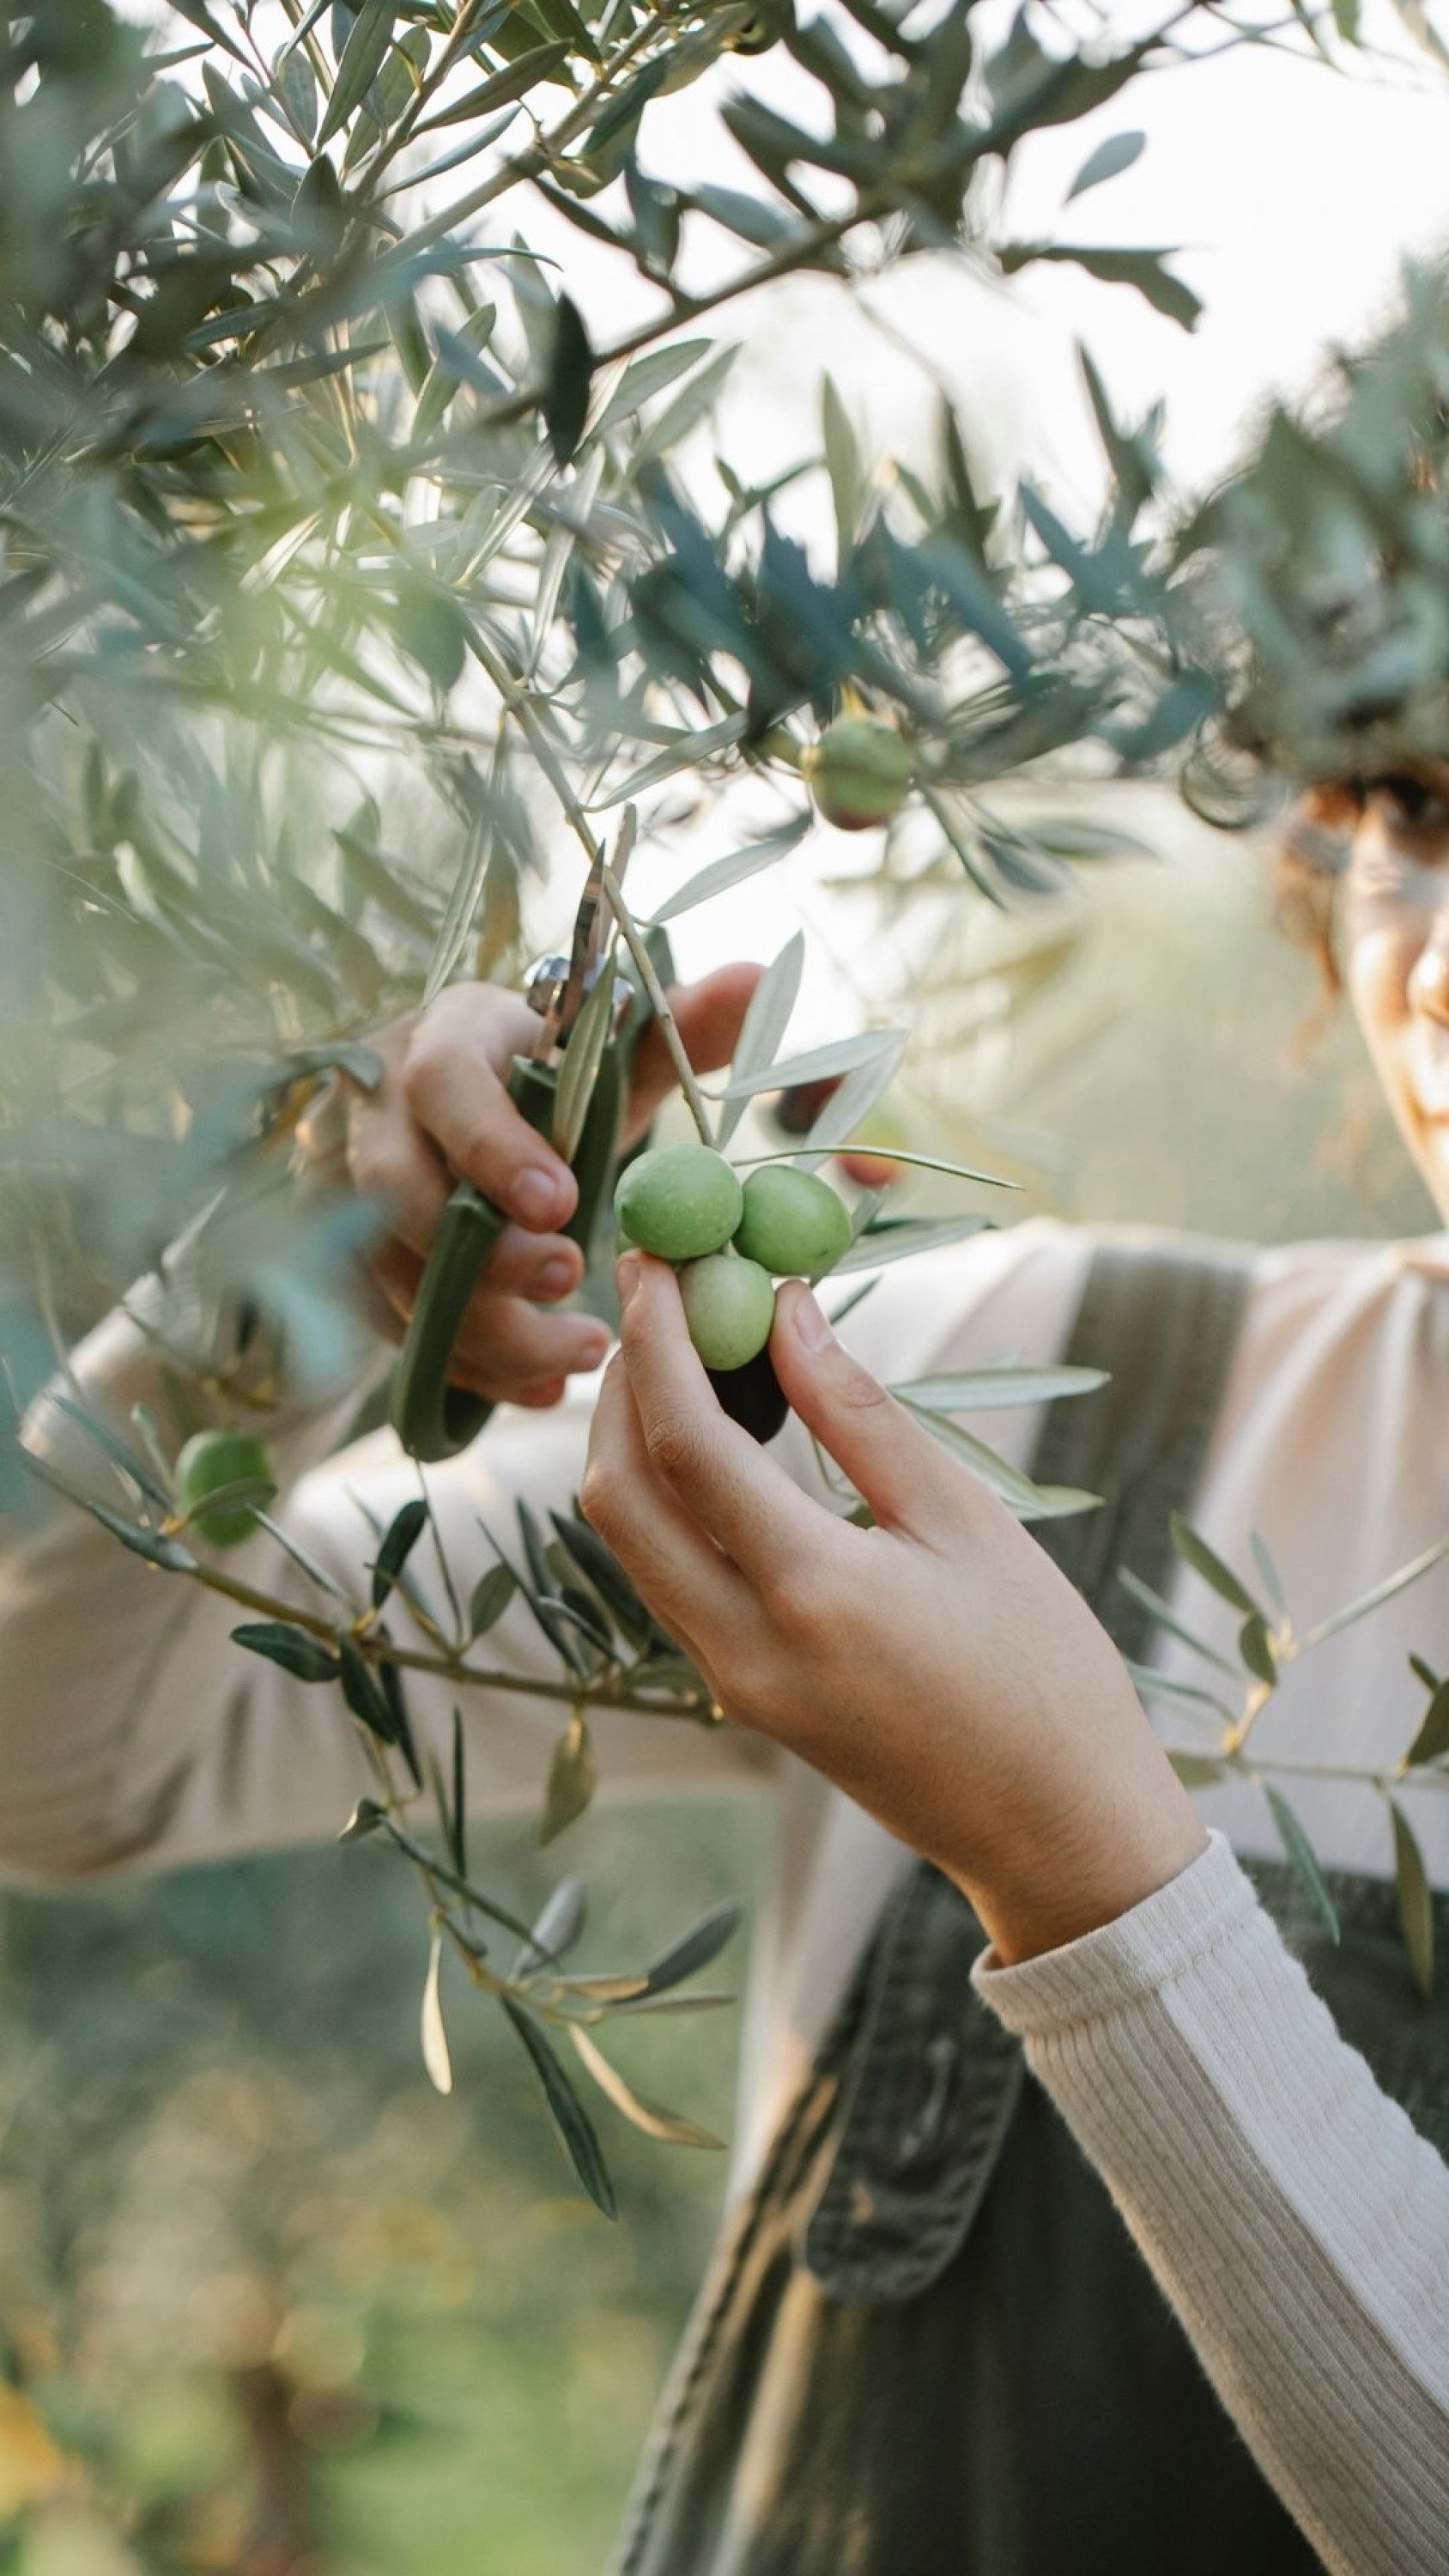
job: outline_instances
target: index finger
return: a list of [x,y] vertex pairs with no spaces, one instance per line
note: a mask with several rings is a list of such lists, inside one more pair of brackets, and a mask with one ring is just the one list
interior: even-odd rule
[[525,1004],[491,986],[455,986],[439,996],[413,1032],[404,1069],[404,1090],[410,1112],[430,1135],[453,1173],[470,1182],[523,1226],[541,1233],[566,1223],[577,1203],[577,1183],[570,1169],[522,1115],[505,1087],[514,1053],[525,1051],[538,1022]]
[[799,1548],[820,1543],[819,1511],[777,1464],[722,1410],[688,1335],[677,1282],[667,1263],[630,1251],[619,1262],[622,1351],[651,1465],[752,1584],[762,1587]]

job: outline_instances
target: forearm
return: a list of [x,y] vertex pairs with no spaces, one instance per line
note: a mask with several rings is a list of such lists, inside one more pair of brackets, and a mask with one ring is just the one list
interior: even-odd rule
[[1199,1861],[1119,1921],[1065,1948],[1004,1968],[989,1951],[976,1973],[984,1998],[1025,2041],[1029,2061],[1107,2184],[1245,2440],[1335,2576],[1429,2576],[1442,2565],[1449,2510],[1449,2321],[1442,2294],[1449,2263],[1449,2170],[1342,2038],[1223,1843],[1216,1837]]

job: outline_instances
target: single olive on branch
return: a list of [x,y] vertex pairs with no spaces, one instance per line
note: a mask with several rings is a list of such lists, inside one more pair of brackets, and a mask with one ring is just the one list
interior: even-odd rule
[[833,721],[800,757],[800,769],[820,816],[840,830],[874,829],[893,820],[902,809],[913,783],[915,766],[911,747],[894,726],[869,716],[846,714]]
[[175,1503],[180,1519],[211,1547],[225,1549],[244,1543],[256,1529],[256,1509],[269,1503],[277,1493],[276,1473],[268,1450],[261,1438],[239,1431],[216,1428],[201,1430],[188,1440],[176,1460]]

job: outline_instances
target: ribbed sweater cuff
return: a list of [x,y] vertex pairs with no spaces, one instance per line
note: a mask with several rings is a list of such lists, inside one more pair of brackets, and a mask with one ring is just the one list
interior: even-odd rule
[[1210,1828],[1208,1847],[1172,1880],[1113,1921],[1069,1943],[1012,1966],[997,1965],[994,1947],[981,1954],[972,1976],[978,1991],[1007,2028],[1024,2037],[1045,2036],[1076,2023],[1109,2015],[1152,1997],[1222,1944],[1246,1930],[1258,1912],[1258,1897],[1223,1836]]
[[1336,2028],[1220,1835],[1174,1880],[1118,1919],[1077,1941],[1009,1968],[981,1958],[972,1974],[981,1997],[1024,2040],[1029,2063],[1104,2181],[1247,2444],[1334,2576],[1438,2576],[1449,2563],[1449,2333],[1442,2294],[1449,2248],[1449,2169]]

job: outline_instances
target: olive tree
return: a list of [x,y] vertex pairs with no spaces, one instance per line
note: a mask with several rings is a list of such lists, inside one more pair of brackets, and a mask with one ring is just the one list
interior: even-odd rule
[[[377,1079],[367,1033],[464,974],[515,977],[526,910],[562,847],[604,875],[620,950],[673,1031],[656,968],[666,921],[795,849],[816,815],[874,830],[908,813],[976,901],[1029,904],[1115,842],[1068,810],[1026,829],[1003,822],[988,791],[1072,754],[1130,774],[1198,742],[1238,686],[1204,607],[1199,545],[1235,560],[1255,644],[1269,624],[1260,532],[1230,512],[1174,545],[1159,504],[1158,419],[1127,425],[1084,355],[1108,495],[1096,525],[1073,531],[1030,484],[1004,504],[973,473],[970,425],[941,409],[932,468],[872,459],[827,380],[817,452],[756,481],[698,447],[733,357],[699,326],[803,272],[840,293],[928,252],[1004,277],[1037,262],[1076,263],[1190,329],[1199,308],[1165,253],[1004,237],[1001,180],[1035,135],[1094,113],[1183,47],[1265,33],[1213,7],[1177,10],[1131,41],[1045,5],[1004,24],[970,0],[853,0],[810,18],[775,0],[181,0],[143,29],[98,0],[35,0],[0,17],[0,770],[8,843],[3,885],[4,1345],[17,1410],[83,1323],[144,1276],[211,1335],[170,1352],[167,1418],[88,1427],[118,1478],[112,1503],[76,1498],[159,1574],[234,1598],[237,1644],[335,1697],[366,1745],[376,1784],[345,1830],[390,1839],[423,1882],[431,1929],[423,2046],[436,2083],[450,2081],[437,1974],[446,1949],[517,2031],[587,2189],[613,2207],[605,2160],[558,2043],[622,2111],[662,2137],[699,2133],[632,2095],[593,2036],[602,2020],[658,2003],[716,1955],[731,1924],[717,1913],[637,1974],[603,1981],[566,1970],[581,1899],[569,1882],[539,1924],[519,1922],[469,1873],[465,1724],[441,1770],[420,1759],[408,1713],[409,1672],[443,1675],[459,1699],[519,1682],[489,1660],[488,1631],[519,1594],[550,1644],[561,1727],[541,1830],[560,1833],[592,1793],[591,1708],[624,1707],[715,1726],[711,1696],[578,1515],[520,1516],[480,1575],[431,1598],[418,1572],[427,1484],[377,1536],[367,1598],[344,1597],[270,1517],[267,1461],[248,1426],[282,1370],[320,1385],[347,1348],[342,1268],[376,1214],[289,1186],[290,1137],[321,1083]],[[794,940],[767,970],[720,1093],[685,1086],[703,1142],[726,1146],[749,1098],[808,1080],[834,1086],[795,1155],[807,1171],[861,1129],[899,1062],[904,1033],[871,1030],[792,1057],[787,1036],[802,958]],[[681,780],[721,801],[763,786],[777,814],[636,921],[619,880],[634,834],[667,838]],[[749,187],[657,177],[672,96],[703,80]],[[1025,1518],[1081,1507],[1086,1497],[1041,1493],[955,1424],[973,1389],[952,1381],[910,1399]],[[866,1192],[831,1276],[861,1275],[980,1221],[888,1218]],[[227,1564],[228,1541],[262,1521],[296,1557],[309,1606],[261,1595]],[[820,560],[780,526],[779,494],[812,474],[829,484],[836,542]],[[571,281],[563,240],[590,275],[626,278],[641,318],[611,330],[607,296]],[[1085,154],[1074,194],[1111,179],[1139,148],[1127,131]],[[1255,1608],[1246,1663],[1263,1685],[1284,1633]],[[186,1444],[221,1428],[229,1474],[186,1472]],[[598,1059],[582,1047],[568,1115],[575,1132]],[[789,115],[768,94],[771,61],[790,65]],[[1020,1401],[1081,1385],[1032,1373]]]

